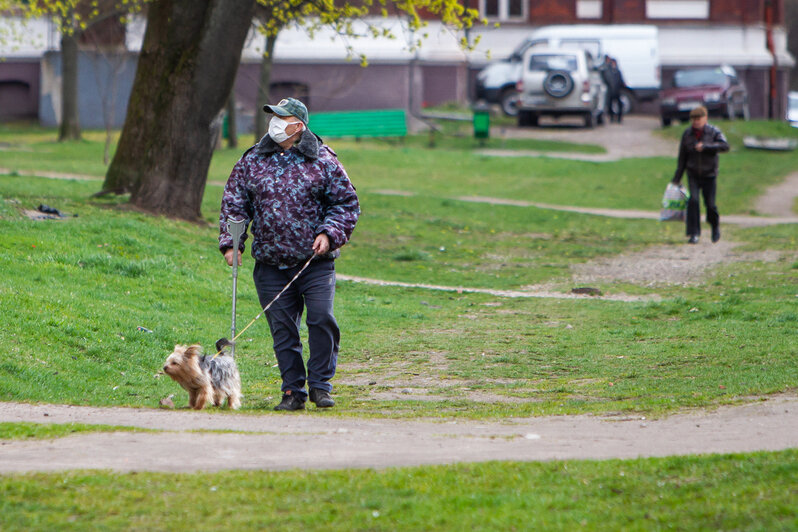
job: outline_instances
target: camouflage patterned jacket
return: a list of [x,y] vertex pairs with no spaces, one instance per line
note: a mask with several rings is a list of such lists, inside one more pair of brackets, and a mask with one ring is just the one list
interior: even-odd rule
[[[326,233],[330,242],[330,249],[325,258],[337,258],[340,253],[339,249],[349,240],[360,213],[359,202],[354,188],[335,153],[310,131],[306,130],[301,134],[300,141],[285,151],[267,135],[245,153],[234,167],[225,187],[221,206],[219,248],[222,253],[232,247],[232,239],[227,230],[226,220],[231,217],[247,220],[252,236],[252,256],[258,261],[284,268],[292,267],[304,262],[313,254],[312,247],[317,234]],[[240,251],[244,251],[247,232],[241,236]]]

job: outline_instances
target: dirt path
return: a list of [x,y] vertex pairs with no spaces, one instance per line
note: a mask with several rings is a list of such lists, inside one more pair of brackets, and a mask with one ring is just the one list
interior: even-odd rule
[[798,171],[786,177],[784,181],[767,189],[763,195],[756,202],[755,209],[759,212],[774,216],[795,218],[795,214],[792,208],[798,196]]
[[630,302],[637,301],[646,301],[659,298],[654,296],[619,294],[593,295],[568,292],[559,292],[540,287],[530,287],[520,290],[504,290],[473,288],[458,286],[452,286],[434,285],[422,283],[409,283],[397,281],[390,281],[340,274],[336,273],[336,280],[382,286],[391,286],[420,288],[428,290],[443,291],[462,293],[478,293],[511,298],[543,298],[566,299],[595,299]]
[[[599,145],[608,151],[603,154],[586,154],[571,152],[551,152],[520,150],[482,150],[478,152],[484,155],[502,157],[535,157],[540,156],[599,162],[614,161],[631,157],[650,157],[654,156],[677,157],[677,144],[653,133],[660,125],[656,117],[640,116],[625,117],[623,125],[609,124],[592,130],[581,127],[581,123],[572,126],[568,120],[542,122],[539,128],[497,127],[490,133],[496,138],[530,138]],[[756,209],[763,216],[722,215],[722,223],[744,226],[762,226],[789,223],[798,223],[798,215],[791,209],[798,195],[798,172],[787,177],[782,183],[770,187],[757,202]],[[504,205],[527,206],[539,208],[619,218],[659,219],[659,211],[628,210],[567,206],[499,198],[472,196],[460,196],[456,200]],[[412,193],[390,190],[373,190],[379,194],[412,196]]]
[[[579,207],[497,198],[474,196],[462,196],[454,199],[462,201],[500,205],[529,206],[539,208],[618,218],[659,220],[659,211],[632,210],[600,208]],[[792,223],[798,223],[798,216],[787,210],[786,213],[778,216],[721,215],[721,224],[730,224],[748,227],[774,225]],[[790,181],[778,185],[772,189],[768,189],[765,196],[769,199],[769,203],[763,203],[760,207],[762,214],[772,214],[768,209],[771,204],[787,202],[788,199],[792,201],[798,196],[798,179],[794,182]],[[376,193],[391,194],[396,192],[386,190],[373,192]]]
[[513,150],[480,150],[481,154],[491,156],[540,156],[597,162],[616,161],[624,158],[662,156],[676,158],[677,144],[652,133],[659,127],[659,121],[655,117],[641,116],[627,116],[622,124],[611,123],[591,130],[583,128],[581,123],[564,119],[560,121],[542,120],[539,128],[496,127],[492,129],[491,135],[498,138],[527,138],[559,141],[583,144],[596,144],[604,147],[607,152],[603,154],[583,154],[571,152],[548,152]]
[[553,284],[527,286],[514,290],[499,290],[400,282],[337,274],[337,281],[365,283],[370,285],[409,287],[463,293],[482,293],[499,297],[518,298],[583,299],[633,302],[657,300],[661,298],[658,294],[636,295],[621,293],[606,293],[595,295],[563,291],[563,284],[573,289],[597,282],[626,282],[655,288],[662,285],[694,285],[704,281],[706,272],[716,265],[737,262],[775,262],[784,255],[775,251],[753,252],[742,252],[737,249],[739,244],[726,239],[714,244],[705,239],[697,245],[671,245],[653,246],[643,250],[572,265],[569,278],[564,278]]
[[[706,412],[700,411],[651,420],[639,417],[601,418],[586,415],[515,419],[499,422],[427,422],[339,418],[311,409],[303,413],[250,415],[201,412],[0,403],[0,422],[21,421],[123,425],[162,430],[155,433],[92,433],[49,440],[0,442],[0,473],[78,469],[108,469],[120,471],[163,471],[182,472],[239,469],[283,470],[288,469],[326,469],[404,466],[497,460],[597,459],[775,450],[798,447],[798,397],[772,397],[765,401]],[[197,432],[190,431],[240,431],[235,433]]]

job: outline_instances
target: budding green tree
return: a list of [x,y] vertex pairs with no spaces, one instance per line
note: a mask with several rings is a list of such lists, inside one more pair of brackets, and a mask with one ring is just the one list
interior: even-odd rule
[[[156,0],[147,7],[147,27],[129,102],[126,119],[115,155],[106,175],[102,193],[131,193],[130,203],[145,211],[195,221],[201,220],[200,207],[212,154],[221,126],[219,117],[231,91],[240,60],[242,49],[258,3],[271,14],[263,23],[266,32],[275,33],[290,20],[303,24],[312,32],[314,27],[329,26],[342,34],[353,33],[353,21],[375,12],[383,14],[400,13],[408,20],[412,29],[420,29],[426,24],[420,15],[421,11],[433,14],[445,23],[458,28],[469,26],[477,19],[477,11],[466,8],[456,0],[359,0],[355,3],[327,0]],[[374,27],[372,32],[383,32],[380,28]]]

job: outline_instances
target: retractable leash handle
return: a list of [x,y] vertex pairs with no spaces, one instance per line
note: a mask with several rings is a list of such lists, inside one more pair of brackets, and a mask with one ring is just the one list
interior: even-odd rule
[[231,217],[227,221],[228,231],[232,238],[233,249],[232,274],[233,281],[232,288],[232,308],[231,331],[231,355],[235,355],[236,319],[237,274],[238,272],[238,258],[240,238],[245,230],[247,224],[245,220]]

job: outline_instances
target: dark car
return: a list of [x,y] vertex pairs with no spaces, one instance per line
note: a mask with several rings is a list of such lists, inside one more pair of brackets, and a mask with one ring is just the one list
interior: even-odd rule
[[661,119],[663,126],[669,126],[673,120],[688,121],[690,110],[700,105],[706,106],[710,116],[729,118],[741,117],[748,120],[748,96],[745,87],[739,80],[734,69],[728,66],[710,68],[679,70],[674,73],[672,87],[661,91],[660,98]]

